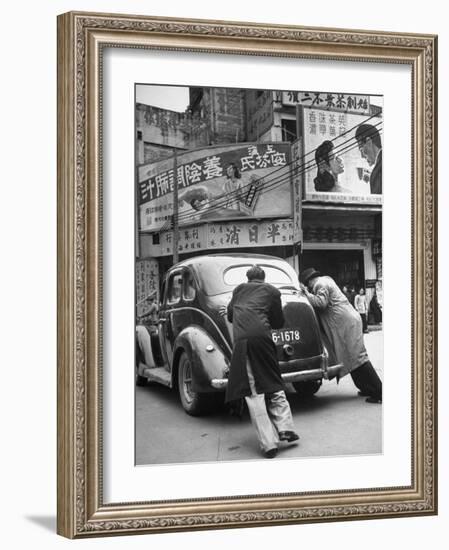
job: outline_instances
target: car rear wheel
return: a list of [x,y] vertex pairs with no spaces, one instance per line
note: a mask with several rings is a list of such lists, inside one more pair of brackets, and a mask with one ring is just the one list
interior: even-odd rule
[[137,374],[136,377],[136,386],[142,387],[147,385],[147,380],[146,378],[141,376]]
[[135,383],[137,384],[135,385],[140,387],[148,385],[147,384],[147,378],[144,377],[139,374],[139,370],[137,365],[136,364]]
[[213,400],[214,394],[200,393],[192,391],[192,361],[188,354],[184,350],[180,358],[178,370],[178,388],[181,402],[184,409],[187,413],[193,416],[197,416],[210,411],[213,407]]
[[295,389],[297,394],[303,399],[310,398],[317,393],[320,388],[322,384],[322,380],[309,380],[311,381],[298,382],[292,383]]

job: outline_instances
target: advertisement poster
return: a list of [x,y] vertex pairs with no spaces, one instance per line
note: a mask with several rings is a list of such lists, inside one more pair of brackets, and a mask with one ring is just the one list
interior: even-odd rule
[[[326,109],[297,106],[303,142],[304,199],[315,201],[353,203],[382,205],[382,175],[381,171],[382,151],[381,146],[366,156],[363,147],[356,138],[357,129],[361,127],[374,134],[381,144],[382,140],[383,119],[380,113],[373,115],[361,114],[332,109]],[[373,180],[381,181],[374,187]]]
[[145,259],[136,262],[136,298],[137,316],[142,317],[147,313],[152,299],[159,301],[159,269],[157,260],[153,259]]
[[[290,144],[279,142],[275,143],[242,143],[198,149],[177,155],[178,215],[180,227],[201,221],[218,221],[223,219],[277,217],[290,216],[292,211],[290,172]],[[173,214],[174,190],[174,158],[167,159],[138,167],[138,196],[140,212],[140,229],[146,231],[155,231],[169,228]]]

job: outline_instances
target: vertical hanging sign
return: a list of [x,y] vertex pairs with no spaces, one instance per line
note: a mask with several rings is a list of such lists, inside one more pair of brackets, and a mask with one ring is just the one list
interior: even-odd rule
[[291,150],[291,157],[292,161],[291,168],[292,196],[292,207],[293,229],[293,241],[295,245],[302,243],[302,198],[303,176],[302,171],[303,169],[301,161],[302,155],[302,140],[301,138],[292,143]]

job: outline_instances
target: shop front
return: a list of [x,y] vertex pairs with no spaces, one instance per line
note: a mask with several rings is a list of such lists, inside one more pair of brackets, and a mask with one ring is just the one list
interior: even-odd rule
[[302,265],[306,267],[313,267],[319,271],[322,275],[328,275],[334,279],[340,288],[347,287],[352,287],[357,290],[365,287],[364,247],[355,244],[349,245],[352,248],[341,248],[341,244],[336,248],[329,248],[330,244],[322,246],[327,248],[309,248],[310,245],[305,245],[302,256]]
[[305,207],[303,211],[303,230],[304,238],[300,263],[300,270],[313,267],[324,275],[328,275],[334,279],[340,288],[353,288],[356,293],[363,287],[369,303],[376,294],[376,300],[382,305],[382,239],[380,219],[380,213],[371,208],[365,209],[346,207],[339,210],[327,206],[320,209]]

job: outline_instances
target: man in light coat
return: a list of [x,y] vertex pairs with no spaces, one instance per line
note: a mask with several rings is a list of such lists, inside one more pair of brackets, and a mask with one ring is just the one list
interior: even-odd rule
[[317,311],[326,338],[338,362],[342,363],[344,367],[339,376],[350,373],[353,380],[361,395],[367,396],[367,403],[382,403],[382,383],[370,361],[363,341],[362,322],[359,314],[350,304],[348,300],[331,277],[323,276],[313,268],[309,268],[301,272],[300,277],[301,286],[310,303]]

